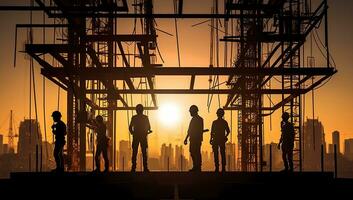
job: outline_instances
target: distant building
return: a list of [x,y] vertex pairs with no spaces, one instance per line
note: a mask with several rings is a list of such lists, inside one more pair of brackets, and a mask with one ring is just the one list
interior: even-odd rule
[[9,148],[8,144],[3,144],[3,154],[5,154],[9,153]]
[[54,144],[52,144],[48,142],[44,141],[43,143],[42,141],[42,152],[43,154],[42,159],[43,169],[44,171],[48,171],[55,168],[56,167],[54,158],[53,153],[54,148]]
[[95,168],[95,166],[93,166],[93,155],[91,154],[87,154],[86,157],[86,170],[89,171],[93,171]]
[[321,122],[317,119],[306,119],[308,120],[304,123],[303,132],[303,154],[304,152],[303,159],[303,164],[304,170],[312,171],[316,171],[321,169],[321,161],[320,163],[321,157],[321,145],[323,145],[324,149],[324,153],[326,153],[326,146],[324,128]]
[[352,161],[353,161],[353,138],[348,139],[344,140],[344,157],[349,160]]
[[[40,147],[40,146],[42,142],[42,135],[40,129],[39,123],[36,120],[32,119],[26,119],[20,123],[19,132],[18,149],[18,153],[21,163],[22,164],[21,169],[25,171],[30,171],[35,170],[36,162],[36,146]],[[40,155],[37,156],[40,157]]]
[[173,155],[173,148],[171,144],[167,145],[166,144],[162,144],[161,148],[160,161],[161,166],[161,170],[171,170],[173,167],[174,156]]
[[185,167],[181,166],[186,162],[183,162],[184,156],[184,150],[182,145],[178,146],[179,145],[175,145],[175,159],[174,164],[175,162],[175,169],[179,171],[180,171],[184,168],[185,170]]
[[0,155],[3,154],[3,135],[0,134]]
[[149,169],[155,171],[160,170],[160,166],[159,159],[155,157],[149,157],[148,160],[148,165]]
[[131,146],[130,142],[125,140],[121,140],[119,143],[119,147],[118,156],[119,156],[118,163],[118,169],[121,171],[126,171],[130,170],[129,168],[131,165]]
[[340,154],[340,132],[338,131],[334,131],[332,134],[332,144],[338,146],[336,147],[337,149],[337,154]]
[[227,166],[226,170],[230,171],[234,171],[236,166],[236,160],[235,151],[236,147],[234,143],[232,143],[228,142],[227,144],[226,142],[226,159],[227,161],[226,168]]
[[[264,169],[270,170],[270,167],[272,161],[272,171],[278,171],[283,169],[282,155],[282,151],[277,148],[278,144],[276,143],[272,143],[270,144],[265,144],[263,149],[263,153]],[[270,160],[270,150],[272,150],[272,160]]]
[[334,144],[328,144],[328,152],[329,154],[333,154],[334,152]]

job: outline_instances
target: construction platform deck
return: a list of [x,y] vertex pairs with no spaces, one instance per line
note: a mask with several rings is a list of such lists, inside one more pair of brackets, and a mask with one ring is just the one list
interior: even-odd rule
[[204,172],[199,173],[177,172],[156,172],[144,173],[116,172],[97,174],[86,172],[80,172],[76,173],[65,173],[61,174],[51,173],[12,173],[10,179],[6,179],[0,180],[0,190],[1,194],[6,194],[36,197],[53,197],[60,198],[75,197],[84,198],[109,196],[115,199],[235,199],[240,196],[245,197],[269,197],[270,199],[297,197],[322,197],[350,195],[353,190],[353,179],[335,179],[333,173],[299,172],[290,173],[270,172],[259,173],[231,172],[222,173]]

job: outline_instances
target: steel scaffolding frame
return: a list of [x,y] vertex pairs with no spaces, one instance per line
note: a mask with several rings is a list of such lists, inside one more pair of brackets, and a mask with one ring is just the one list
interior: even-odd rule
[[[179,0],[180,6],[177,13],[167,14],[153,13],[153,0],[138,0],[134,5],[139,12],[131,13],[126,0],[97,0],[87,1],[75,0],[69,1],[55,0],[51,3],[39,0],[35,0],[37,6],[0,6],[0,10],[42,11],[50,18],[61,21],[61,24],[20,24],[16,27],[47,28],[60,28],[64,31],[62,44],[25,44],[25,50],[41,67],[41,74],[62,88],[67,91],[68,147],[69,169],[75,171],[86,169],[86,129],[91,126],[87,116],[87,109],[104,115],[108,123],[108,133],[112,137],[115,146],[115,121],[116,111],[135,109],[124,99],[124,94],[142,94],[149,95],[153,105],[145,107],[148,111],[158,109],[156,94],[228,94],[224,109],[238,111],[239,169],[243,171],[262,171],[263,165],[262,151],[263,139],[263,119],[279,109],[290,112],[297,131],[295,155],[297,168],[301,171],[301,104],[300,100],[301,96],[327,81],[337,70],[330,65],[329,58],[327,32],[327,0],[323,0],[314,12],[308,12],[306,8],[306,0],[226,0],[224,14],[198,14],[182,13],[183,0]],[[223,19],[235,24],[238,28],[236,35],[226,35],[221,41],[238,43],[238,51],[232,67],[163,67],[155,62],[156,58],[157,36],[154,24],[155,18],[206,18]],[[301,57],[300,52],[308,35],[316,28],[322,19],[325,19],[325,33],[327,52],[327,67],[311,67],[300,66]],[[194,89],[195,77],[217,75],[228,78],[227,89]],[[171,86],[167,89],[155,88],[155,78],[161,76],[190,76],[190,88],[176,89]],[[117,19],[140,18],[143,22],[141,34],[119,34]],[[282,96],[281,100],[266,107],[263,102],[268,94]],[[124,42],[133,42],[139,53],[127,53]],[[146,79],[146,88],[135,86],[134,78]],[[132,67],[130,56],[140,58],[141,67]],[[44,56],[54,58],[60,66],[54,66]],[[129,89],[118,87],[119,81],[127,85]],[[273,48],[266,50],[263,46],[271,43]],[[280,84],[268,84],[279,80]],[[122,60],[122,64],[117,63],[118,58]],[[115,152],[113,147],[111,155]]]

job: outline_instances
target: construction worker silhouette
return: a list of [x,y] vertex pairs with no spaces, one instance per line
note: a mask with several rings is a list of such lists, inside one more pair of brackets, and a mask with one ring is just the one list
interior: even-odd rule
[[143,105],[139,104],[136,107],[136,111],[137,115],[132,116],[131,122],[129,126],[129,130],[130,132],[133,136],[132,146],[133,150],[132,155],[132,165],[131,172],[135,172],[136,170],[136,159],[138,151],[138,147],[140,144],[142,153],[143,158],[143,162],[144,172],[149,172],[147,160],[147,151],[148,145],[147,136],[152,132],[151,129],[149,120],[147,116],[143,114],[143,109],[144,111]]
[[183,144],[187,145],[187,141],[189,137],[190,139],[190,144],[189,149],[190,153],[193,163],[193,167],[190,171],[198,172],[201,171],[202,160],[201,155],[201,147],[203,138],[203,134],[204,130],[203,131],[204,125],[203,118],[198,115],[198,108],[196,105],[192,105],[189,110],[190,114],[192,118],[190,122],[186,137]]
[[288,121],[290,117],[289,113],[285,112],[282,114],[281,131],[281,137],[278,145],[278,149],[282,148],[282,157],[285,169],[282,171],[288,171],[292,172],[293,170],[293,153],[295,134],[294,127],[292,123]]
[[55,111],[52,113],[52,117],[54,122],[55,123],[51,126],[52,130],[53,135],[54,133],[55,139],[54,156],[56,164],[56,169],[53,170],[53,172],[64,172],[64,164],[63,149],[65,145],[65,137],[67,133],[65,123],[62,121],[61,120],[62,115],[61,114],[59,111]]
[[223,109],[219,108],[216,113],[218,118],[218,119],[213,121],[211,130],[211,134],[210,143],[212,147],[214,154],[215,172],[219,172],[219,150],[220,150],[222,162],[222,172],[225,172],[226,160],[225,148],[225,144],[228,139],[228,134],[229,136],[230,130],[227,121],[223,119],[223,117],[225,113]]
[[106,129],[107,129],[102,116],[101,115],[97,115],[94,124],[94,128],[97,135],[97,144],[95,158],[96,170],[95,168],[94,172],[100,172],[100,157],[102,153],[104,161],[105,167],[104,172],[109,172],[109,166],[108,149],[109,139],[106,134]]

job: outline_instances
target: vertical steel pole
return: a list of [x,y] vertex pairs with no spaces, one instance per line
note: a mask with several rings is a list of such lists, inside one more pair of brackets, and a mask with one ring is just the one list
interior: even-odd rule
[[337,146],[338,145],[334,144],[334,174],[336,179],[338,177],[337,172]]
[[321,172],[324,172],[324,146],[322,143],[321,148]]

